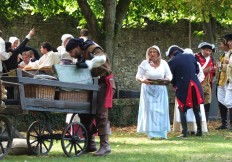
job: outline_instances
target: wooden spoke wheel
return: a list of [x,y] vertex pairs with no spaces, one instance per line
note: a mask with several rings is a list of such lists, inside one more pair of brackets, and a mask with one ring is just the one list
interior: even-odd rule
[[78,156],[84,153],[86,149],[88,141],[88,137],[86,129],[81,123],[77,122],[72,122],[74,123],[70,123],[64,130],[62,134],[61,141],[62,148],[65,154],[70,157],[77,156]]
[[6,117],[2,115],[0,115],[0,160],[4,158],[9,152],[11,148],[13,139],[12,136],[12,127],[10,122],[7,117]]
[[39,155],[46,155],[51,149],[53,144],[52,133],[51,128],[50,130],[49,124],[48,124],[44,122],[38,121],[34,121],[29,127],[27,133],[27,143],[28,147],[34,154]]

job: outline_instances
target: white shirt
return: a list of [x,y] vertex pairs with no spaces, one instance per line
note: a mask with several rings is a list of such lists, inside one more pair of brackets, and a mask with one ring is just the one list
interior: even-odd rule
[[23,61],[18,64],[19,65],[24,67],[30,63],[30,60],[28,64],[27,64]]
[[3,69],[2,65],[2,61],[9,59],[11,55],[5,51],[5,42],[0,36],[0,71],[1,73]]
[[152,67],[148,62],[148,60],[143,60],[141,64],[139,65],[137,75],[136,73],[136,77],[137,81],[139,79],[143,80],[144,79],[165,79],[166,77],[170,80],[172,80],[172,74],[168,65],[166,61],[161,59],[160,66],[156,68]]
[[54,51],[50,51],[46,54],[42,54],[44,55],[38,60],[34,62],[31,62],[27,65],[29,65],[33,68],[31,69],[39,69],[43,67],[51,66],[55,64],[58,64],[59,63],[59,59],[58,55],[53,52]]
[[73,59],[70,55],[66,50],[64,46],[60,46],[57,48],[58,52],[56,52],[60,58],[60,60],[65,59],[65,60],[69,60],[73,61]]

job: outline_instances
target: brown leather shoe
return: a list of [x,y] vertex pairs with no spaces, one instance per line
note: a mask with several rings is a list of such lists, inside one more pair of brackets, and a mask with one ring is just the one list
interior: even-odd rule
[[108,154],[111,153],[111,149],[109,145],[103,145],[105,146],[100,146],[99,150],[94,153],[93,152],[93,156],[103,156]]
[[103,156],[108,154],[112,151],[111,150],[108,140],[108,135],[101,135],[100,138],[100,146],[99,150],[94,153],[93,152],[93,156]]

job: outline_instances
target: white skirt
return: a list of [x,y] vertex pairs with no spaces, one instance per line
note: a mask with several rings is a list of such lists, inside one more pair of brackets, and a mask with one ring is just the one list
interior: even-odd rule
[[217,89],[217,95],[218,101],[224,105],[225,105],[225,101],[226,91],[226,87],[228,86],[225,85],[223,86],[218,86]]
[[[187,110],[187,114],[186,116],[188,128],[188,131],[195,132],[197,131],[197,128],[195,116],[193,112],[193,109],[191,108]],[[182,130],[181,122],[180,118],[180,114],[177,102],[176,100],[175,102],[174,116],[173,123],[173,131],[176,132],[181,132]],[[208,132],[206,119],[205,115],[204,104],[200,104],[200,108],[202,120],[202,132]]]
[[231,82],[227,85],[226,90],[224,104],[227,108],[232,108],[232,82],[230,81]]

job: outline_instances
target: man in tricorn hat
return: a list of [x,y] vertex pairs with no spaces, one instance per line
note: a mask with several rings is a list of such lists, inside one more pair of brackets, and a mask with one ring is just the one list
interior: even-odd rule
[[204,106],[205,110],[206,120],[208,122],[209,113],[210,109],[210,105],[212,96],[212,85],[213,77],[215,76],[216,66],[214,66],[214,61],[212,56],[212,52],[213,46],[212,44],[205,42],[203,42],[199,44],[198,48],[201,49],[201,52],[195,54],[195,57],[196,59],[200,64],[203,70],[205,77],[205,78],[201,83],[203,89],[204,97]]
[[[100,77],[99,82],[100,87],[100,91],[98,94],[97,102],[98,102],[96,113],[96,127],[92,122],[94,117],[90,114],[80,114],[79,116],[83,124],[86,128],[88,133],[88,143],[87,147],[86,152],[92,152],[96,151],[93,155],[96,156],[100,156],[105,155],[111,152],[111,149],[109,144],[108,135],[111,133],[110,128],[110,123],[108,119],[108,108],[112,108],[112,101],[113,93],[112,91],[115,86],[113,81],[113,77],[111,69],[109,60],[106,54],[100,46],[90,40],[85,40],[85,41],[81,38],[77,38],[69,40],[66,46],[66,50],[70,55],[71,57],[78,58],[78,62],[76,64],[78,68],[86,68],[90,69],[93,77]],[[100,147],[97,152],[95,140],[93,134],[97,128],[98,134],[100,137]]]
[[175,90],[178,106],[180,113],[181,122],[182,128],[182,135],[179,137],[187,137],[188,135],[188,130],[186,116],[187,111],[189,108],[193,108],[193,111],[196,119],[197,129],[196,136],[202,136],[201,118],[200,105],[203,101],[203,95],[202,88],[200,84],[198,77],[197,79],[197,75],[199,72],[199,68],[196,60],[193,55],[188,54],[190,55],[183,54],[183,49],[175,45],[171,45],[166,53],[166,54],[170,59],[168,63],[170,67],[173,77],[172,83]]

